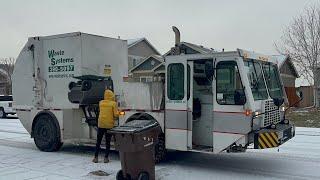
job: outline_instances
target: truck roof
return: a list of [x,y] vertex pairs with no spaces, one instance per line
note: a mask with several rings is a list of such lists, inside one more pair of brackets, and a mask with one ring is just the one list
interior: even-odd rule
[[246,59],[253,59],[253,60],[269,62],[274,63],[272,60],[272,56],[270,56],[254,52],[241,49],[237,49],[234,51],[228,51],[214,52],[207,54],[197,54],[173,55],[167,56],[165,57],[166,61],[169,59],[169,62],[171,58],[176,58],[180,56],[186,57],[186,55],[189,60],[204,59],[209,59],[215,57],[242,57]]
[[45,36],[40,36],[30,37],[28,38],[35,39],[44,40],[51,39],[62,38],[66,37],[79,36],[82,34],[86,35],[95,36],[103,38],[115,39],[119,40],[126,41],[126,40],[115,38],[109,37],[98,35],[92,34],[81,32],[73,32],[69,33],[66,33],[53,35]]

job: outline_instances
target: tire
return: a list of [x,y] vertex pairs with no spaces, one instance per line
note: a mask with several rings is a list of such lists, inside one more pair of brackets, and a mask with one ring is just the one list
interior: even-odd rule
[[3,108],[0,108],[0,118],[6,118],[7,114],[6,116],[6,113],[5,113]]
[[159,163],[165,159],[166,155],[165,140],[165,136],[162,132],[162,134],[160,134],[158,138],[158,142],[155,146],[155,163]]
[[131,180],[131,176],[127,174],[127,178],[124,177],[123,172],[122,170],[119,170],[116,175],[116,180]]
[[50,115],[48,114],[42,114],[35,119],[35,123],[33,128],[33,132],[34,141],[38,149],[42,151],[49,152],[57,151],[61,148],[62,144],[60,137],[60,128],[58,124],[58,122],[53,122],[57,120]]
[[149,174],[146,172],[141,172],[138,177],[138,180],[149,180]]

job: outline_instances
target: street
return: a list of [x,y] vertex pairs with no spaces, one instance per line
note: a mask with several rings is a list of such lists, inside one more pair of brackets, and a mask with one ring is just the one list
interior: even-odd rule
[[[156,166],[156,178],[159,179],[220,179],[320,179],[320,129],[314,128],[297,128],[296,137],[285,144],[278,149],[258,150],[249,150],[245,153],[230,154],[224,153],[214,155],[210,154],[183,152],[169,152],[168,157],[166,161]],[[93,155],[94,147],[80,146],[69,144],[64,145],[59,152],[48,153],[39,151],[30,136],[23,127],[18,119],[0,119],[0,179],[70,179],[115,179],[116,172],[120,169],[120,165],[118,153],[113,151],[110,158],[111,162],[107,164],[101,162],[103,159],[101,153],[100,163],[96,164],[91,162]],[[98,176],[91,172],[102,170],[109,176]]]

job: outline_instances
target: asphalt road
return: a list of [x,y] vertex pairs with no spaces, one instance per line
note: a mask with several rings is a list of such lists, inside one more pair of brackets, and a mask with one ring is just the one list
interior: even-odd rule
[[[214,155],[210,154],[183,152],[172,152],[168,153],[167,161],[156,166],[156,179],[172,179],[176,180],[183,179],[275,179],[320,179],[320,129],[312,128],[297,128],[296,137],[285,144],[280,149],[258,150],[249,150],[245,153],[239,153],[233,154],[223,153]],[[93,154],[94,148],[69,144],[63,146],[59,152],[49,153],[39,151],[34,144],[33,140],[23,127],[18,119],[0,119],[0,180],[5,179],[111,179],[115,179],[116,172],[120,169],[119,157],[117,152],[111,152],[111,162],[107,164],[101,163],[95,164],[91,162]],[[100,170],[106,172],[109,176],[98,176],[91,173]]]

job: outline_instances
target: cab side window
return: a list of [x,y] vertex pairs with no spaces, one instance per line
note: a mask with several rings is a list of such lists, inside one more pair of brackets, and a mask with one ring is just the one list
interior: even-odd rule
[[223,62],[219,62],[216,67],[216,97],[218,104],[225,105],[241,105],[245,104],[246,100],[244,91],[240,76],[238,67],[235,61],[223,61]]
[[184,97],[184,65],[180,63],[173,63],[175,64],[170,64],[167,69],[167,78],[168,84],[167,91],[167,95],[170,100],[182,100]]

